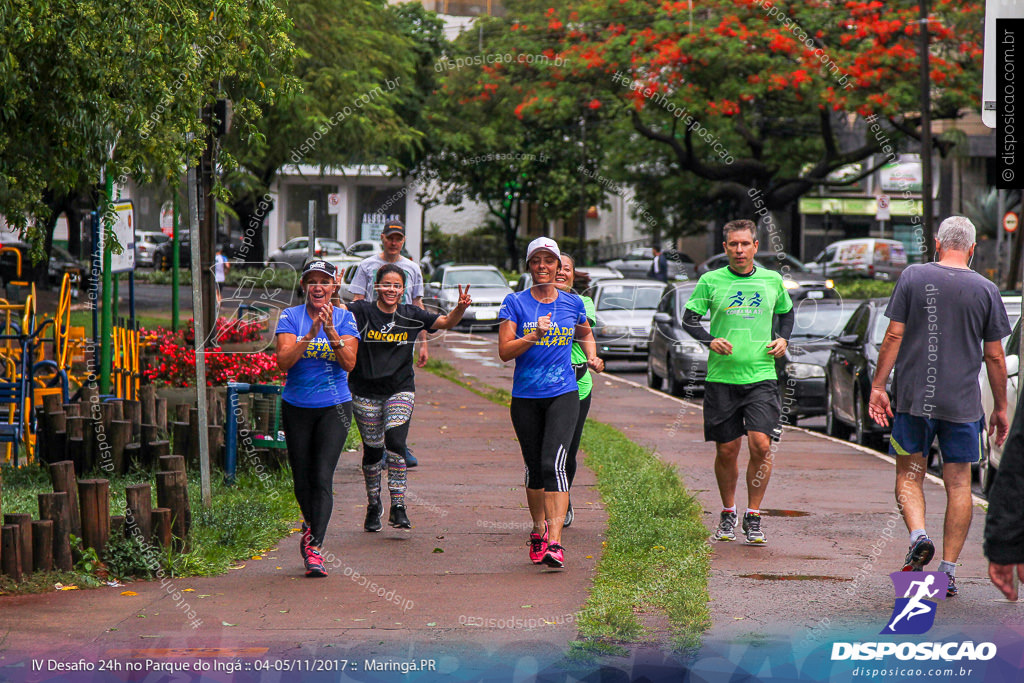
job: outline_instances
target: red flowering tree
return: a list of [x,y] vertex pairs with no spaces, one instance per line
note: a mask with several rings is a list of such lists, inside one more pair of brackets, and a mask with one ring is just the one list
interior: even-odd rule
[[[461,69],[447,78],[446,87],[456,87],[466,106],[503,95],[501,111],[531,130],[561,122],[585,100],[607,120],[627,124],[614,130],[620,153],[628,155],[638,136],[664,146],[663,172],[694,176],[713,183],[709,198],[728,198],[737,209],[748,208],[747,190],[760,188],[770,209],[782,209],[841,166],[897,151],[901,140],[920,136],[917,0],[831,2],[824,0],[695,0],[691,3],[662,0],[591,0],[556,3],[529,0],[513,5],[507,18],[485,22],[482,34],[467,32],[461,49],[483,54],[546,55],[548,62],[512,60],[484,69]],[[929,25],[933,118],[954,118],[979,104],[983,5],[978,1],[933,0]],[[865,134],[864,116],[884,125],[885,135]],[[467,125],[490,125],[490,120],[470,119]],[[953,143],[941,140],[936,143],[942,153]],[[638,155],[633,165],[651,163]]]

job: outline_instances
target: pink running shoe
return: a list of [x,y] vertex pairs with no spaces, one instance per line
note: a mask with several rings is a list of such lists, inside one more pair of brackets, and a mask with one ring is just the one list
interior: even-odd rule
[[547,565],[554,568],[564,568],[564,548],[560,545],[556,543],[548,546],[546,551],[543,557],[542,562]]
[[327,576],[327,572],[324,566],[322,557],[319,551],[312,548],[307,548],[305,560],[306,577],[318,578]]
[[545,524],[545,530],[543,536],[534,532],[530,534],[530,538],[528,543],[530,547],[529,553],[531,561],[535,564],[541,564],[548,546],[548,531]]

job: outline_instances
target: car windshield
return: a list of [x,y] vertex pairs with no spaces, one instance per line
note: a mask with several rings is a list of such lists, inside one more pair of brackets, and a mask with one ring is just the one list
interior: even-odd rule
[[508,288],[508,282],[501,273],[495,270],[487,269],[461,269],[457,270],[450,270],[445,273],[443,283],[443,287],[454,287],[468,284],[477,287],[495,287]]
[[801,302],[796,311],[792,336],[796,338],[811,339],[832,339],[837,337],[855,310],[857,306],[841,305],[823,305],[814,300],[808,299]]
[[162,233],[151,233],[145,236],[145,240],[152,243],[157,244],[161,244],[167,242],[170,238],[166,235]]
[[320,239],[320,247],[324,253],[333,254],[339,254],[344,252],[344,245],[334,240],[324,239]]
[[889,323],[889,319],[884,314],[880,314],[876,319],[872,336],[872,343],[877,346],[881,344],[883,340]]
[[627,284],[610,284],[600,289],[599,298],[596,309],[601,310],[655,310],[661,298],[662,286],[651,286]]

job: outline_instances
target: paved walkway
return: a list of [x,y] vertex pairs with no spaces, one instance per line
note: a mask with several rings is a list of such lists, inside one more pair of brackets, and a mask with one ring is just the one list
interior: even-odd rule
[[464,672],[498,661],[534,657],[525,670],[559,660],[577,634],[573,616],[587,599],[606,521],[591,471],[581,468],[576,484],[577,519],[571,529],[572,565],[564,572],[531,565],[526,544],[530,523],[522,482],[522,462],[506,409],[427,372],[420,372],[410,444],[422,464],[409,472],[408,510],[414,526],[409,532],[389,528],[374,535],[361,530],[366,505],[359,452],[343,453],[335,477],[335,507],[325,546],[330,576],[321,580],[305,579],[298,551],[298,534],[285,539],[258,560],[245,560],[226,576],[135,583],[130,586],[0,598],[4,637],[0,643],[0,681],[5,667],[25,657],[96,660],[145,656],[148,650],[174,648],[186,660],[207,648],[221,648],[224,656],[359,658],[378,656],[401,660],[433,659],[447,672]]
[[[606,521],[591,472],[582,467],[575,486],[576,520],[569,534],[572,561],[567,571],[542,570],[528,563],[525,544],[529,519],[521,482],[522,465],[506,409],[438,377],[420,372],[411,443],[422,464],[410,472],[411,531],[367,534],[360,529],[365,505],[358,453],[344,453],[335,476],[336,506],[327,541],[331,577],[316,581],[303,578],[295,535],[225,576],[132,584],[138,596],[121,596],[122,587],[0,599],[5,636],[0,647],[0,668],[21,661],[28,655],[64,660],[145,657],[149,648],[175,648],[182,662],[203,652],[225,656],[351,659],[434,660],[438,671],[471,678],[500,660],[524,677],[558,660],[578,633],[570,617],[586,600]],[[735,662],[757,643],[795,643],[804,639],[837,640],[856,632],[877,634],[894,605],[888,573],[900,567],[906,547],[904,527],[892,508],[893,466],[876,453],[802,430],[790,429],[782,441],[765,505],[768,547],[715,544],[710,584],[712,624],[697,666]],[[610,424],[678,468],[682,480],[703,504],[709,533],[718,519],[719,502],[712,469],[713,448],[702,441],[700,407],[619,379],[597,378],[591,418]],[[958,572],[961,595],[940,605],[939,617],[929,637],[937,640],[965,632],[978,641],[987,629],[1021,629],[1021,609],[1006,603],[989,583],[980,548],[982,517],[979,509]],[[496,360],[495,338],[452,334],[432,347],[434,357],[451,361],[474,382],[510,388],[512,367]],[[926,484],[929,531],[940,537],[944,496],[940,485]],[[657,648],[637,647],[628,661],[672,667]],[[186,601],[202,624],[193,629],[180,601]]]

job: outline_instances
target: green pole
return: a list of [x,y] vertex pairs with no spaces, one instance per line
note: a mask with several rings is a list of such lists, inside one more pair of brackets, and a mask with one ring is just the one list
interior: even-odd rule
[[[102,237],[103,252],[102,257],[102,308],[100,341],[101,347],[101,363],[100,390],[101,394],[110,394],[112,365],[112,346],[111,271],[111,242],[108,235],[113,232],[113,225],[109,219],[104,221]],[[105,174],[105,191],[109,202],[113,203],[113,178],[108,168]]]
[[172,331],[177,331],[179,326],[179,261],[180,257],[179,252],[179,237],[178,233],[179,225],[178,187],[175,185],[173,197],[173,221],[172,244],[171,248],[172,254]]

